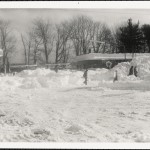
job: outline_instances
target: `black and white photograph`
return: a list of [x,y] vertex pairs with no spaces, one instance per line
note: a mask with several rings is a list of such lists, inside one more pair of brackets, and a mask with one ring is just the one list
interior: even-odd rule
[[0,8],[0,143],[9,142],[16,142],[39,143],[43,142],[50,143],[145,143],[150,143],[150,9],[126,8],[120,9],[116,8],[66,8]]

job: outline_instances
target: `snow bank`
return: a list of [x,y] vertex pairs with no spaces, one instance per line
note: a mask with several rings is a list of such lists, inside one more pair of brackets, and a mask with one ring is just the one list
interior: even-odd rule
[[[89,77],[89,81],[109,82],[113,82],[114,74],[114,73],[117,69],[118,76],[118,80],[122,82],[140,82],[142,80],[150,80],[150,56],[148,55],[142,54],[144,55],[137,56],[130,62],[124,62],[120,63],[113,68],[109,70],[107,69],[101,69],[89,70],[89,74],[88,72]],[[133,76],[135,75],[128,76],[131,66],[136,66],[137,68],[138,73],[138,77]]]
[[[150,78],[150,56],[148,55],[143,54],[142,56],[138,56],[134,57],[132,61],[130,62],[124,62],[120,63],[112,69],[112,71],[117,70],[119,78],[119,80],[125,81],[128,80],[132,81],[139,80],[149,80]],[[132,76],[128,76],[129,72],[129,70],[131,66],[136,66],[137,68],[138,73],[138,77]]]
[[145,80],[148,76],[149,79],[150,75],[150,56],[143,55],[142,57],[139,56],[135,57],[131,63],[132,64],[137,66],[138,70],[138,75],[140,78]]
[[123,62],[121,63],[120,63],[114,67],[111,71],[114,72],[116,69],[117,71],[119,80],[121,80],[128,76],[130,67],[131,67],[130,62]]
[[[12,90],[18,87],[26,89],[35,88],[57,88],[66,87],[79,86],[83,86],[84,79],[83,76],[83,71],[79,71],[73,70],[75,71],[67,70],[59,70],[58,73],[52,70],[43,68],[37,68],[39,69],[31,70],[25,70],[19,73],[14,76],[1,76],[0,79],[1,85],[0,83],[0,88],[3,90],[8,89]],[[100,83],[109,82],[107,83],[113,82],[114,74],[114,73],[117,69],[118,74],[118,78],[119,82],[138,82],[142,80],[146,80],[146,81],[150,80],[150,56],[146,55],[142,55],[144,56],[137,56],[130,62],[124,62],[120,63],[110,70],[108,69],[100,68],[102,69],[89,69],[88,72],[88,85],[97,85]],[[138,72],[138,77],[133,76],[135,75],[129,76],[128,77],[130,67],[134,65],[134,66],[137,66]]]
[[140,78],[138,77],[133,76],[135,75],[129,76],[128,77],[129,71],[129,70],[131,66],[130,62],[124,62],[120,63],[113,68],[109,70],[110,69],[103,69],[105,68],[93,70],[89,70],[88,75],[90,83],[91,82],[95,82],[93,81],[97,82],[102,83],[100,82],[105,83],[112,83],[114,78],[114,74],[117,69],[118,80],[122,82],[133,81],[131,82],[136,82],[140,80]]
[[88,77],[90,82],[94,82],[95,80],[95,82],[99,81],[100,82],[109,82],[113,80],[113,72],[110,71],[110,70],[103,68],[102,69],[90,70],[88,72]]
[[22,85],[19,87],[24,88],[40,88],[38,87],[51,88],[66,87],[73,86],[82,85],[84,80],[82,77],[83,76],[83,72],[79,71],[71,71],[67,70],[63,71],[59,71],[57,74],[56,72],[49,69],[47,69],[41,68],[43,69],[29,70],[25,70],[18,74],[18,76],[23,78]]
[[21,84],[22,79],[17,77],[7,76],[3,76],[5,77],[0,77],[0,87],[1,91],[10,90],[12,90],[21,85],[22,83]]
[[14,76],[6,75],[8,76],[1,76],[0,79],[0,86],[1,90],[7,90],[5,89],[12,90],[18,87],[21,88],[27,89],[38,88],[57,88],[75,86],[79,86],[83,85],[84,80],[82,71],[73,71],[65,70],[59,71],[57,74],[56,72],[49,69],[39,68],[35,70],[25,70],[19,73]]

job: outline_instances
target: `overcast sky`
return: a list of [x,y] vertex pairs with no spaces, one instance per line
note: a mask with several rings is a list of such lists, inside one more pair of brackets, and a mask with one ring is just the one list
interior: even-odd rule
[[[72,16],[81,15],[86,15],[90,17],[94,20],[96,21],[100,21],[108,24],[111,28],[115,27],[115,26],[127,21],[127,19],[132,18],[133,20],[133,22],[137,22],[139,20],[141,25],[145,23],[149,23],[150,25],[150,10],[148,9],[101,9],[2,9],[1,7],[0,12],[0,18],[4,19],[9,20],[12,22],[12,25],[16,33],[24,32],[31,24],[32,20],[38,17],[51,19],[50,20],[54,23],[58,23],[62,21],[74,17]],[[18,41],[19,51],[21,49],[20,47],[22,44]],[[19,59],[14,59],[17,60]]]
[[127,21],[127,19],[131,17],[135,23],[136,22],[139,20],[141,24],[146,23],[150,23],[150,10],[139,10],[133,9],[135,10],[127,9],[0,9],[0,18],[4,18],[12,21],[14,28],[19,31],[22,30],[26,29],[31,23],[31,21],[35,18],[40,17],[44,18],[48,18],[54,22],[55,23],[57,23],[63,21],[64,19],[68,19],[74,16],[82,14],[82,15],[86,15],[92,18],[93,20],[105,22],[110,26],[114,26],[121,23],[125,21]]

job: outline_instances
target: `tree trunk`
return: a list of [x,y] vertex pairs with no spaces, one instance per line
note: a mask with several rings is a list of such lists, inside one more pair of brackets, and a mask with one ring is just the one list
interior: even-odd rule
[[58,65],[57,67],[58,59],[58,46],[59,48],[58,43],[55,44],[57,44],[56,47],[56,52],[55,65],[56,63],[55,70],[56,74],[58,71]]
[[6,71],[6,51],[4,49],[3,58],[3,68],[4,74],[5,76],[7,72]]
[[21,33],[21,37],[24,48],[25,61],[25,64],[26,66],[28,61],[27,60],[27,52],[25,44],[24,39]]
[[34,53],[34,65],[36,65],[37,64],[36,53]]
[[8,57],[7,59],[7,65],[6,69],[9,74],[10,72],[10,64],[8,60]]
[[46,64],[48,64],[48,54],[47,47],[47,43],[44,43],[45,55],[46,60]]
[[29,45],[28,54],[28,66],[30,63],[30,47]]
[[104,52],[105,54],[106,44],[104,44],[103,50],[103,54]]

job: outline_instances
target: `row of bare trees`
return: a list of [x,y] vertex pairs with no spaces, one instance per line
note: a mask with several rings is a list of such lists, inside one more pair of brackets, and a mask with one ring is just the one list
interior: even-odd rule
[[[22,44],[16,42],[15,34],[12,33],[11,23],[8,21],[0,20],[0,45],[4,52],[3,59],[3,67],[6,73],[7,68],[7,64],[9,64],[9,58],[11,54],[15,49],[17,44],[21,44],[24,52],[24,61],[26,65],[32,64],[43,63],[47,64],[52,63],[52,59],[54,64],[64,63],[68,62],[70,58],[74,55],[76,56],[88,53],[92,51],[96,53],[103,53],[110,52],[110,53],[115,51],[115,48],[113,44],[114,40],[114,36],[111,31],[109,27],[105,24],[100,22],[95,22],[90,18],[86,16],[79,16],[68,20],[64,21],[58,24],[54,24],[49,20],[38,18],[31,22],[31,27],[26,32],[20,33],[20,37]],[[57,72],[57,65],[56,70]]]
[[[78,55],[85,54],[92,50],[94,51],[92,52],[98,53],[100,52],[105,53],[107,50],[108,52],[108,43],[113,42],[113,36],[111,31],[106,24],[104,24],[100,22],[95,22],[91,19],[89,17],[83,16],[79,16],[81,17],[74,18],[71,22],[72,29],[71,38],[73,42],[74,48],[77,56]],[[110,52],[113,49],[109,49]],[[102,41],[104,42],[99,42]]]
[[[113,36],[111,31],[106,24],[103,24],[99,22],[95,22],[91,19],[88,17],[84,16],[80,16],[70,20],[61,22],[61,23],[53,25],[49,20],[44,20],[40,18],[36,19],[32,22],[32,27],[26,34],[21,34],[22,44],[24,48],[25,62],[26,64],[30,64],[30,60],[32,56],[33,61],[34,65],[38,61],[44,62],[47,64],[51,62],[50,57],[51,57],[55,57],[54,62],[55,63],[64,63],[68,62],[70,55],[76,54],[75,55],[77,56],[83,54],[89,53],[91,50],[96,53],[102,52],[103,53],[113,51],[113,47],[111,47],[111,44],[107,44],[109,43],[113,43]],[[103,43],[97,42],[94,41],[103,41]],[[52,51],[53,52],[52,56],[51,55]]]
[[3,51],[2,66],[4,73],[6,74],[7,71],[9,71],[10,58],[12,53],[15,49],[16,38],[15,37],[12,33],[11,24],[11,22],[7,21],[0,20],[0,46]]

